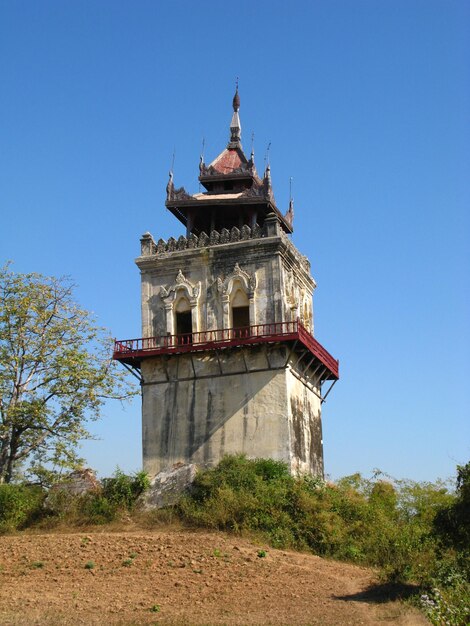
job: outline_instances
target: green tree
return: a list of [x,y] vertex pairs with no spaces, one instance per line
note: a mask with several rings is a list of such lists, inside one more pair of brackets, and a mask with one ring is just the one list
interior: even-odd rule
[[470,461],[465,465],[457,465],[456,497],[454,501],[449,503],[447,507],[442,507],[434,519],[434,528],[437,535],[442,539],[444,543],[449,545],[460,551],[465,551],[467,555],[470,551]]
[[39,468],[47,466],[74,467],[80,460],[77,456],[77,446],[80,440],[91,437],[85,425],[88,421],[97,419],[103,404],[109,398],[125,399],[136,392],[111,358],[111,342],[104,330],[96,325],[93,315],[79,307],[73,297],[73,285],[68,278],[45,277],[39,274],[16,274],[7,266],[0,269],[0,483],[9,483],[20,465]]

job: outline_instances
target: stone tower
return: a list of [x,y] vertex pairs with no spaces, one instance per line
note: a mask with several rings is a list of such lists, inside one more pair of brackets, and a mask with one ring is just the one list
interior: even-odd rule
[[269,164],[261,178],[257,173],[253,152],[248,160],[242,149],[239,113],[240,101],[237,89],[234,99],[229,141],[226,148],[207,166],[201,156],[198,178],[205,190],[194,195],[174,186],[172,171],[167,187],[166,207],[186,228],[186,235],[156,242],[148,232],[141,239],[141,254],[136,261],[141,273],[142,295],[142,339],[116,341],[114,357],[138,374],[142,383],[143,454],[144,468],[151,476],[177,463],[195,463],[201,466],[215,465],[226,453],[244,453],[249,457],[269,457],[286,462],[291,472],[323,476],[323,458],[321,406],[326,395],[322,390],[325,382],[330,381],[329,390],[338,378],[338,363],[314,338],[312,298],[315,286],[308,259],[297,250],[290,238],[293,228],[293,201],[284,216],[277,208],[273,194]]

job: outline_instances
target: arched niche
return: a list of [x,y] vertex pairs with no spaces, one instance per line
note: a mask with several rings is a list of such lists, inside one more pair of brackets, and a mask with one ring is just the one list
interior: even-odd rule
[[176,335],[186,335],[193,332],[192,313],[190,302],[186,295],[180,289],[180,293],[176,295],[174,310],[174,327]]
[[199,325],[198,304],[201,288],[200,282],[193,284],[184,276],[180,269],[173,285],[167,288],[161,287],[160,292],[164,305],[166,316],[166,330],[169,335],[192,333],[197,333],[199,330]]
[[233,309],[240,308],[248,306],[248,311],[239,312],[235,312],[235,322],[240,325],[243,321],[243,326],[256,325],[255,293],[256,287],[256,273],[251,274],[241,269],[238,263],[234,267],[233,272],[224,279],[219,278],[217,282],[219,292],[221,296],[223,312],[223,318],[222,323],[224,329],[234,327],[234,316]]
[[250,327],[250,301],[247,294],[244,289],[244,287],[240,281],[234,281],[232,292],[230,298],[230,327],[236,329]]

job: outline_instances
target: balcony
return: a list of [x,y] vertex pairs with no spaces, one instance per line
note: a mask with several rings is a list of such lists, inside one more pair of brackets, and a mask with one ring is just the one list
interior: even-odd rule
[[339,363],[309,332],[298,320],[298,321],[255,325],[242,328],[221,329],[185,334],[171,335],[115,341],[113,359],[138,369],[142,360],[154,356],[225,350],[231,348],[261,344],[272,344],[281,343],[288,344],[291,348],[291,353],[298,355],[297,364],[301,364],[305,372],[313,368],[320,379],[335,381],[339,379]]

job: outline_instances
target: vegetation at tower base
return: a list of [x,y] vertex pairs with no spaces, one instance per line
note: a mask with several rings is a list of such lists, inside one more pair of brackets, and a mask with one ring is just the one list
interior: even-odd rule
[[135,510],[140,497],[149,486],[148,476],[142,470],[129,476],[117,468],[113,476],[98,482],[96,488],[85,493],[75,494],[67,489],[67,479],[59,481],[47,489],[38,485],[10,483],[0,485],[0,534],[12,532],[31,527],[51,529],[57,527],[78,527],[107,524],[120,518],[123,514],[127,516]]
[[[24,528],[80,528],[117,521],[121,533],[126,519],[134,531],[136,527],[160,529],[172,522],[192,527],[199,526],[254,536],[278,548],[293,548],[340,560],[379,568],[383,584],[370,591],[381,597],[408,597],[424,611],[432,623],[438,625],[467,626],[470,622],[470,562],[468,509],[470,464],[458,467],[457,486],[455,493],[447,482],[421,483],[408,480],[395,480],[377,471],[369,480],[356,473],[333,483],[310,477],[294,478],[282,462],[266,459],[249,460],[243,456],[227,456],[216,467],[199,473],[191,489],[175,507],[147,512],[139,510],[139,497],[150,484],[143,471],[130,476],[117,469],[113,477],[103,480],[97,490],[76,497],[53,487],[48,490],[37,486],[13,483],[0,485],[0,534]],[[42,505],[47,494],[48,507]]]
[[86,425],[87,421],[96,420],[105,401],[110,398],[126,399],[134,392],[126,378],[111,359],[111,343],[104,330],[96,326],[93,316],[78,306],[73,297],[73,285],[68,278],[45,277],[39,274],[15,274],[7,266],[0,269],[0,483],[9,483],[20,469],[50,480],[52,472],[75,466],[79,463],[77,448],[80,440],[90,437]]
[[457,492],[452,494],[445,482],[421,483],[408,480],[395,480],[377,471],[370,480],[356,473],[331,484],[311,477],[293,478],[283,463],[262,459],[252,461],[239,456],[224,458],[219,465],[198,475],[191,491],[179,503],[179,512],[187,523],[228,531],[255,533],[270,541],[273,546],[309,550],[319,555],[379,567],[385,583],[416,586],[402,588],[404,595],[410,595],[434,624],[467,625],[470,621],[470,560],[468,503],[470,464],[458,468]]

